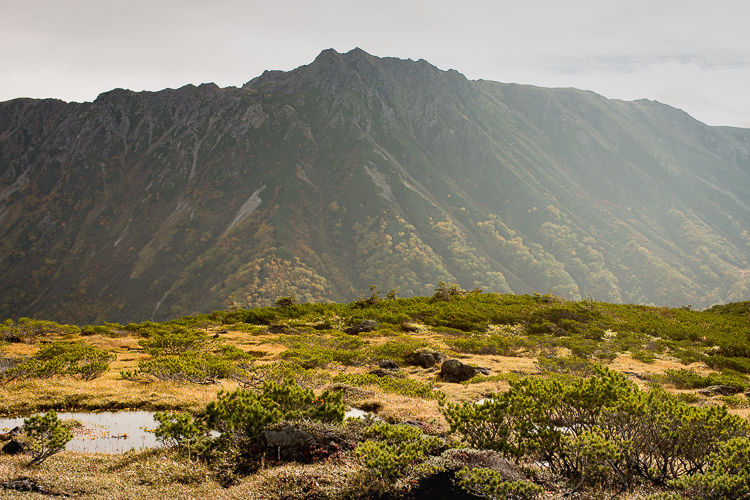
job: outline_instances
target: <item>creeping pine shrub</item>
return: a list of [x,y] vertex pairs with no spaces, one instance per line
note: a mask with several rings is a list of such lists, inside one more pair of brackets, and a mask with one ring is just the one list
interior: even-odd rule
[[38,337],[43,335],[52,333],[63,334],[75,334],[80,333],[80,328],[74,325],[59,324],[55,322],[43,320],[37,320],[29,318],[20,318],[15,324],[12,319],[6,320],[0,327],[0,339],[10,342],[32,342]]
[[196,353],[189,352],[176,355],[167,355],[145,360],[139,362],[138,369],[133,372],[121,372],[122,377],[128,380],[153,378],[158,380],[188,382],[198,384],[217,384],[219,379],[227,379],[242,375],[243,371],[233,359],[210,353]]
[[292,380],[300,386],[308,389],[313,388],[318,389],[330,382],[332,377],[327,371],[315,369],[306,369],[298,364],[285,361],[280,361],[255,367],[246,371],[243,375],[232,377],[236,380],[245,388],[255,388],[260,389],[263,383],[272,381],[278,384],[282,383],[286,380]]
[[722,443],[746,434],[750,429],[748,422],[736,415],[729,414],[726,406],[692,407],[662,390],[655,389],[648,392],[638,392],[619,402],[618,406],[607,409],[600,420],[599,427],[607,439],[620,445],[619,449],[626,469],[635,476],[644,478],[659,486],[670,480],[700,472],[705,468],[710,454],[716,451]]
[[143,348],[145,352],[153,356],[164,355],[178,355],[185,352],[192,351],[207,351],[214,348],[217,342],[204,332],[179,327],[168,331],[156,332],[148,338],[143,339],[138,342]]
[[404,378],[382,377],[372,374],[339,374],[333,378],[332,382],[362,387],[371,386],[375,386],[386,392],[398,394],[406,396],[442,400],[446,395],[441,391],[435,390],[432,383],[424,383],[419,381]]
[[[215,447],[220,443],[252,443],[266,427],[282,420],[299,420],[306,419],[324,422],[339,423],[343,421],[345,411],[342,401],[342,394],[325,391],[317,398],[311,389],[305,389],[288,379],[282,385],[271,381],[265,382],[258,393],[242,389],[218,393],[216,401],[211,402],[196,418],[185,414],[157,413],[155,419],[158,423],[155,433],[158,439],[167,444],[195,443],[201,441],[208,442],[207,448]],[[212,439],[208,436],[210,431],[215,431],[220,434],[218,438]]]
[[542,372],[572,375],[584,377],[593,375],[601,366],[593,361],[572,356],[565,356],[561,357],[555,356],[550,357],[539,357],[535,363],[538,370]]
[[653,381],[670,384],[679,389],[699,389],[708,387],[714,385],[725,385],[734,387],[741,391],[750,385],[750,381],[746,375],[730,370],[723,370],[721,374],[711,373],[705,376],[701,375],[693,370],[681,369],[677,370],[667,369],[663,375],[655,375]]
[[686,476],[670,482],[670,486],[683,490],[683,494],[690,498],[709,500],[744,500],[750,498],[750,440],[746,437],[739,437],[720,444],[708,459],[709,464],[704,471],[691,476]]
[[29,463],[28,466],[38,465],[45,461],[49,457],[63,450],[67,444],[73,437],[71,431],[59,420],[55,411],[51,410],[44,415],[36,415],[24,420],[24,431],[28,439],[32,453],[32,459]]
[[430,454],[439,453],[445,446],[443,440],[437,437],[424,435],[421,430],[407,425],[391,425],[383,423],[377,423],[368,428],[366,435],[372,439],[362,443],[356,448],[355,453],[362,461],[365,467],[386,479],[394,479],[400,477],[408,467],[425,461]]
[[464,353],[483,354],[508,355],[511,354],[510,345],[509,341],[503,336],[496,334],[475,334],[467,338],[454,338],[445,340],[446,344],[456,351]]
[[533,483],[526,481],[507,481],[503,478],[502,474],[494,470],[486,468],[477,468],[473,469],[465,468],[457,473],[456,477],[459,481],[460,486],[466,491],[480,494],[484,497],[493,498],[506,498],[524,500],[531,500],[536,498],[544,492],[543,488]]
[[705,468],[710,454],[716,452],[721,443],[747,434],[750,425],[740,417],[729,414],[724,406],[698,408],[690,406],[661,390],[640,391],[619,374],[600,367],[596,376],[586,379],[577,377],[537,379],[528,378],[510,382],[510,391],[492,397],[482,404],[444,404],[442,411],[451,429],[474,447],[495,450],[507,456],[530,459],[544,463],[553,473],[592,484],[629,485],[637,478],[643,478],[657,485],[663,485],[670,480],[697,473]]
[[223,345],[219,341],[198,330],[189,330],[179,326],[169,330],[154,331],[149,337],[140,340],[139,343],[152,358],[139,361],[136,371],[122,371],[121,375],[125,380],[154,379],[168,381],[181,381],[199,384],[210,384],[217,383],[219,379],[237,378],[243,379],[255,358],[234,346]]
[[289,348],[280,355],[285,359],[297,364],[307,369],[318,367],[325,367],[331,364],[350,365],[358,365],[364,363],[367,359],[367,354],[364,348],[364,342],[358,338],[341,333],[329,335],[283,335],[271,342],[279,343]]
[[113,354],[90,345],[60,342],[56,342],[42,346],[34,356],[1,373],[0,382],[5,383],[15,380],[19,380],[35,378],[46,379],[56,376],[79,376],[84,380],[91,380],[100,376],[109,369],[109,365],[117,357]]
[[443,301],[448,302],[457,297],[462,297],[467,294],[466,290],[462,289],[458,283],[447,283],[441,280],[438,284],[438,288],[434,289],[435,292],[431,298],[436,301]]

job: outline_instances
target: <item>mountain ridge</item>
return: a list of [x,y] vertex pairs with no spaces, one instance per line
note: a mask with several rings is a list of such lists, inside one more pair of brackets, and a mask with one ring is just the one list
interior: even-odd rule
[[442,71],[426,62],[374,57],[359,49],[341,55],[329,48],[309,64],[288,72],[267,71],[238,88],[206,84],[154,92],[111,90],[90,103],[21,99],[0,103],[0,277],[0,310],[4,316],[39,315],[67,321],[88,322],[125,318],[160,319],[224,307],[232,293],[243,306],[266,305],[292,292],[303,300],[350,300],[371,283],[409,295],[430,293],[440,280],[494,291],[524,293],[554,291],[564,297],[702,307],[750,297],[750,243],[750,130],[703,125],[684,112],[653,101],[612,101],[589,91],[468,80],[455,70]]

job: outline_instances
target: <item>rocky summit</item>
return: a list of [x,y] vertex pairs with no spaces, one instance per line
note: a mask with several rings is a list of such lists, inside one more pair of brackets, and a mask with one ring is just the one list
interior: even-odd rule
[[32,316],[78,323],[129,320],[159,320],[226,307],[230,299],[242,307],[268,305],[281,296],[295,295],[299,301],[353,300],[372,283],[403,296],[430,295],[440,281],[497,292],[548,293],[575,300],[584,297],[613,302],[702,307],[750,298],[750,129],[706,126],[681,111],[654,101],[610,101],[592,92],[468,80],[457,71],[441,71],[427,62],[375,57],[357,49],[343,55],[327,49],[312,63],[289,72],[268,71],[239,88],[220,88],[212,84],[152,92],[110,91],[89,103],[20,99],[0,103],[0,314],[5,317]]

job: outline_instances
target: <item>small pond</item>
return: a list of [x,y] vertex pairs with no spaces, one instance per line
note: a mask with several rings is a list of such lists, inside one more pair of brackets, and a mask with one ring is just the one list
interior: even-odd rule
[[[153,418],[153,412],[141,411],[122,411],[120,412],[57,412],[58,418],[62,420],[74,419],[83,423],[82,427],[73,429],[74,438],[66,446],[66,450],[107,453],[119,453],[128,451],[132,449],[153,448],[159,445],[154,434],[146,431],[146,429],[153,430],[157,425]],[[0,432],[7,432],[15,427],[23,424],[24,418],[0,418]]]
[[[73,429],[74,438],[66,446],[66,450],[99,453],[121,453],[133,449],[154,448],[160,446],[154,434],[146,430],[153,430],[157,425],[153,418],[153,412],[143,411],[121,411],[119,412],[57,412],[58,418],[62,420],[74,419],[80,421],[84,426]],[[23,424],[24,418],[0,418],[0,433],[6,433],[15,427]],[[368,413],[361,410],[354,408],[346,412],[345,418],[362,418]]]

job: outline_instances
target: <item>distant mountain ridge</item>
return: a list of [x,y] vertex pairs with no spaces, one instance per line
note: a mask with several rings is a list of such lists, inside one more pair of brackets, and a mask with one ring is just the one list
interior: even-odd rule
[[231,293],[242,306],[266,305],[291,292],[306,301],[352,300],[371,283],[404,295],[429,294],[440,280],[501,292],[554,292],[564,297],[703,308],[714,304],[750,298],[750,129],[706,126],[679,110],[652,101],[616,102],[590,92],[468,80],[456,71],[441,71],[426,62],[374,57],[357,48],[345,54],[324,50],[313,63],[289,72],[267,71],[240,88],[220,88],[212,84],[138,93],[119,89],[101,95],[92,103],[21,99],[0,103],[0,316],[37,316],[80,323],[152,318],[156,320],[224,307]]

